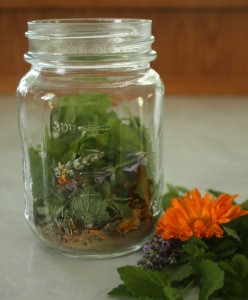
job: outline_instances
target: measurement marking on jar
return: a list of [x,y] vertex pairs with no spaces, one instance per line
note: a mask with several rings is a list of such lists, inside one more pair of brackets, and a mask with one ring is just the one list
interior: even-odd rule
[[53,123],[53,127],[52,128],[54,132],[61,133],[73,133],[77,131],[79,131],[83,133],[83,134],[87,134],[85,133],[90,131],[91,135],[107,132],[109,129],[109,127],[105,126],[92,125],[84,126],[78,126],[73,123],[62,123],[64,122],[59,123],[54,121]]
[[54,132],[63,133],[72,133],[76,131],[78,129],[76,125],[72,123],[73,124],[69,123],[70,124],[65,123],[61,123],[53,122],[53,130]]

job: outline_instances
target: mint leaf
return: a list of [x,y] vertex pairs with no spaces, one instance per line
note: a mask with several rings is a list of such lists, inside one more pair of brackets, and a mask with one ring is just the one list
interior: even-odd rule
[[237,242],[236,240],[227,237],[222,239],[215,237],[213,237],[208,241],[209,247],[213,253],[220,257],[227,257],[235,253],[236,252],[238,247]]
[[248,199],[241,204],[242,209],[244,209],[248,210]]
[[138,152],[142,150],[144,150],[143,147],[142,137],[141,132],[139,128],[137,129],[132,128],[128,125],[121,122],[120,119],[116,118],[117,117],[113,117],[108,119],[107,124],[110,128],[110,137],[111,143],[109,146],[113,147],[116,151],[134,152]]
[[91,186],[86,186],[80,195],[74,196],[71,200],[71,210],[76,218],[83,221],[86,227],[88,228],[92,228],[95,222],[107,221],[109,219],[109,215],[107,211],[106,210],[107,206],[105,202],[103,201],[102,200],[101,194],[96,192]]
[[200,284],[200,291],[199,300],[208,300],[211,295],[216,291],[222,288],[224,284],[224,271],[220,269],[220,268],[217,263],[214,262],[210,260],[202,260],[200,263],[200,273],[201,277]]
[[176,289],[169,286],[164,286],[163,290],[164,294],[164,298],[162,299],[167,300],[183,300],[183,298],[180,294],[180,292]]
[[209,189],[206,191],[218,198],[222,193],[223,195],[223,192],[214,190],[215,189]]
[[164,293],[164,289],[163,291],[164,286],[171,285],[167,277],[163,275],[158,272],[133,266],[127,266],[118,268],[118,271],[128,291],[134,296],[140,299],[140,297],[149,297],[152,299],[163,299]]
[[235,254],[232,259],[232,266],[236,271],[238,275],[238,277],[242,280],[246,279],[247,282],[248,278],[248,259],[243,255],[239,254]]
[[189,190],[181,186],[175,186],[171,184],[167,184],[168,191],[171,193],[178,194],[178,195],[183,194],[183,195],[187,193]]
[[219,261],[218,264],[223,271],[225,271],[225,273],[229,273],[234,276],[237,276],[237,273],[233,268],[229,262],[223,261]]
[[190,276],[194,273],[194,270],[191,265],[190,262],[187,262],[183,264],[178,264],[166,266],[163,271],[163,274],[165,274],[170,278],[171,282],[176,281],[181,281]]
[[123,284],[120,285],[113,289],[107,294],[110,296],[114,296],[130,299],[130,298],[132,295],[127,289],[125,285]]
[[178,198],[184,196],[189,190],[183,187],[179,186],[175,186],[171,184],[167,184],[167,186],[168,192],[164,195],[162,203],[163,207],[164,210],[170,206],[171,204],[171,200],[174,198]]
[[231,237],[239,241],[240,243],[241,241],[239,236],[236,231],[237,230],[232,229],[227,226],[222,226],[226,234]]
[[80,94],[61,97],[57,107],[53,108],[51,119],[52,121],[57,120],[59,124],[60,122],[69,123],[80,123],[80,121],[86,117],[88,119],[91,117],[93,121],[96,113],[104,113],[107,109],[111,107],[112,102],[110,98],[107,94],[101,93],[96,93],[90,92],[88,93],[84,93]]

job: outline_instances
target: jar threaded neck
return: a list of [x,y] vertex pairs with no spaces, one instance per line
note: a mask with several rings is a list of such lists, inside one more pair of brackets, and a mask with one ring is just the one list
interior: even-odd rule
[[57,67],[59,65],[78,68],[78,67],[91,68],[106,68],[106,65],[113,67],[119,67],[139,65],[146,65],[156,58],[156,52],[152,50],[151,46],[155,38],[151,35],[151,20],[139,19],[53,19],[49,20],[32,21],[28,23],[28,30],[25,34],[29,40],[29,51],[24,55],[27,62],[41,66]]

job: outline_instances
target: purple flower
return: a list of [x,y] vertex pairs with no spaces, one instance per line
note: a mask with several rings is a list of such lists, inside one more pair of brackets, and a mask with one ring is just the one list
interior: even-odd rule
[[167,264],[173,264],[177,263],[177,261],[180,251],[177,251],[181,248],[181,244],[179,245],[173,240],[169,241],[165,240],[159,236],[155,235],[148,243],[143,246],[143,252],[144,254],[142,258],[137,262],[138,266],[139,266],[153,270],[158,270],[162,268]]
[[72,178],[71,182],[69,182],[65,184],[65,188],[70,191],[72,191],[72,192],[69,196],[70,199],[73,195],[74,196],[78,189],[77,186],[77,181],[73,179]]
[[73,191],[73,190],[77,189],[76,180],[72,179],[71,182],[66,183],[66,185],[65,185],[67,190]]
[[147,163],[147,160],[146,153],[142,151],[135,153],[130,153],[126,156],[130,157],[135,156],[136,158],[136,162],[130,167],[126,167],[122,170],[129,172],[137,172],[139,167],[143,165],[144,167]]
[[144,248],[142,249],[144,253],[147,253],[151,251],[151,246],[148,244],[146,244],[142,247]]
[[114,178],[114,170],[113,166],[109,165],[111,166],[104,167],[98,172],[95,178],[95,182],[98,184],[102,184],[104,180],[108,177],[110,177],[112,181]]
[[137,172],[138,171],[138,167],[141,165],[138,163],[136,163],[130,167],[126,167],[122,170],[129,172]]

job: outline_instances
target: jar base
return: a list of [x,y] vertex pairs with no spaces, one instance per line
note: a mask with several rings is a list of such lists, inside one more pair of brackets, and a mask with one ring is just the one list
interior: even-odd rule
[[109,252],[99,254],[95,253],[91,253],[83,252],[85,253],[79,252],[72,252],[63,250],[59,250],[52,247],[50,245],[43,241],[39,240],[39,241],[44,248],[54,253],[62,256],[69,257],[77,259],[100,259],[98,260],[104,259],[115,258],[125,256],[131,254],[140,250],[145,243],[146,242],[145,240],[143,244],[136,245],[126,250],[121,251],[117,252]]
[[87,239],[83,239],[76,242],[71,239],[65,240],[58,237],[55,233],[51,233],[45,232],[39,228],[31,228],[33,232],[38,239],[45,247],[58,254],[71,257],[78,258],[88,258],[101,259],[118,257],[127,255],[139,250],[148,240],[154,233],[154,226],[150,222],[146,224],[143,224],[142,227],[137,230],[132,231],[120,236],[112,238],[106,238],[98,239],[93,237]]

